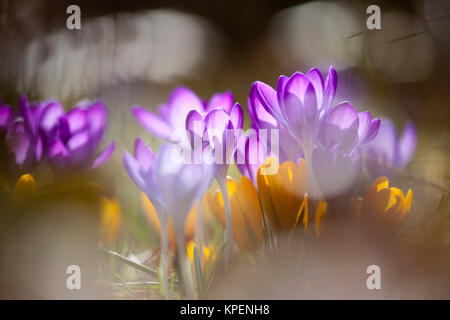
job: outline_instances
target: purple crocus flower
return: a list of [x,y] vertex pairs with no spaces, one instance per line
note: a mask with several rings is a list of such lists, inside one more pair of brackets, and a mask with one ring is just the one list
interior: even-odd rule
[[175,130],[185,130],[186,118],[190,110],[195,110],[203,116],[210,111],[216,108],[220,108],[229,113],[234,104],[234,99],[231,92],[219,93],[214,94],[209,102],[204,101],[188,88],[184,87],[176,87],[171,93],[167,103],[158,107],[158,115],[144,108],[137,106],[132,108],[133,114],[141,126],[155,136],[165,140],[170,141]]
[[368,144],[362,149],[364,157],[364,166],[372,181],[381,176],[393,177],[395,169],[403,169],[409,162],[413,156],[417,145],[417,133],[414,125],[411,121],[406,123],[400,137],[397,134],[395,126],[389,119],[383,119],[377,136]]
[[276,91],[271,87],[261,82],[256,82],[253,84],[256,95],[260,103],[263,107],[279,124],[287,129],[291,133],[297,144],[302,150],[306,157],[310,157],[313,149],[321,120],[331,106],[335,96],[337,84],[337,74],[333,67],[331,67],[325,81],[317,68],[313,68],[305,74],[298,72],[294,73],[291,77],[281,76],[278,81]]
[[91,103],[83,102],[65,113],[61,104],[56,101],[50,101],[43,109],[40,122],[40,128],[46,143],[47,149],[47,155],[50,162],[56,169],[76,168],[89,167],[93,169],[107,161],[112,155],[115,149],[115,141],[111,142],[102,152],[93,159],[93,156],[99,145],[103,136],[107,121],[107,110],[105,105],[99,101]]
[[[314,68],[304,74],[297,72],[290,77],[280,76],[276,91],[266,84],[256,81],[253,86],[260,104],[276,121],[277,125],[288,130],[296,143],[292,145],[302,152],[309,168],[315,169],[308,171],[309,191],[311,197],[319,197],[317,183],[327,196],[338,191],[334,187],[337,183],[331,183],[330,175],[339,176],[343,173],[340,185],[343,191],[353,184],[360,171],[360,162],[359,148],[375,137],[381,121],[372,118],[369,112],[362,112],[358,113],[350,103],[344,102],[332,108],[337,86],[337,74],[333,67],[330,67],[328,75],[324,81],[320,71]],[[263,119],[270,119],[266,115]],[[327,188],[330,184],[334,188]]]

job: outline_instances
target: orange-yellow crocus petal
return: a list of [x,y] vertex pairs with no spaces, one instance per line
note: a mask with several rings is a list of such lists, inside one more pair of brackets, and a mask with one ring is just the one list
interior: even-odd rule
[[[263,165],[258,169],[257,176],[257,182],[260,200],[265,214],[274,231],[284,231],[293,229],[298,221],[299,211],[305,198],[306,186],[306,162],[302,158],[297,166],[294,162],[287,161],[280,165],[277,173],[270,175],[263,174]],[[278,160],[270,157],[266,161],[265,166]]]
[[[233,231],[233,237],[240,248],[249,251],[257,249],[260,245],[262,241],[263,231],[263,224],[261,211],[257,191],[252,182],[246,177],[242,175],[240,183],[231,177],[226,178],[230,197],[232,219]],[[221,225],[225,226],[224,204],[221,192],[218,190],[212,195],[208,195],[208,202],[213,215],[216,216]]]
[[116,198],[111,198],[103,197],[101,200],[100,223],[100,232],[103,238],[107,244],[111,245],[116,239],[120,230],[122,217],[120,204]]

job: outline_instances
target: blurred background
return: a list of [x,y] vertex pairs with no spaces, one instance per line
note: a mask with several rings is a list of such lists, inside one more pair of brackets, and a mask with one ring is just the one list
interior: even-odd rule
[[[337,102],[348,99],[360,111],[369,110],[375,116],[392,118],[399,132],[407,120],[413,121],[418,131],[418,148],[415,156],[398,183],[401,188],[413,188],[417,206],[412,220],[422,221],[419,215],[437,211],[440,200],[450,186],[450,167],[447,162],[450,155],[449,109],[450,100],[450,4],[448,0],[386,1],[268,1],[236,1],[178,1],[174,0],[154,1],[88,1],[0,0],[0,96],[4,104],[16,106],[20,95],[26,93],[31,100],[41,100],[53,97],[59,99],[68,109],[81,99],[103,99],[109,108],[109,125],[104,143],[113,139],[117,142],[116,154],[104,167],[101,179],[107,183],[111,192],[118,197],[137,228],[141,228],[138,216],[138,193],[122,166],[122,150],[131,150],[136,136],[141,136],[155,147],[159,144],[137,125],[130,112],[130,106],[140,105],[153,110],[166,100],[171,90],[178,85],[188,86],[206,100],[215,92],[232,90],[236,100],[245,106],[251,84],[258,79],[275,87],[279,74],[289,75],[296,71],[305,72],[316,65],[325,74],[331,64],[338,70]],[[381,7],[381,30],[367,30],[367,7],[373,3]],[[81,10],[81,30],[66,29],[67,6],[77,4]],[[42,297],[54,297],[62,293],[50,290]],[[144,235],[140,243],[147,243],[152,235]],[[71,232],[65,234],[71,244]],[[85,261],[93,261],[88,254]]]

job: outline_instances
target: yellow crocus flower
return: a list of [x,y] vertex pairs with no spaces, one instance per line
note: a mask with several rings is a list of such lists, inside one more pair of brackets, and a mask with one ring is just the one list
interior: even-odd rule
[[[252,182],[246,177],[242,175],[240,183],[231,177],[227,177],[227,184],[230,198],[233,230],[233,237],[240,248],[249,251],[257,249],[261,244],[263,236],[263,224],[261,211],[258,199],[257,191]],[[218,219],[222,226],[225,226],[224,204],[221,192],[218,190],[212,195],[207,192],[208,202],[212,212]]]
[[308,202],[306,194],[306,184],[307,180],[306,163],[304,159],[300,159],[298,167],[294,162],[287,161],[280,165],[277,173],[270,175],[263,173],[265,167],[279,164],[276,158],[268,157],[263,166],[258,169],[257,176],[257,184],[262,207],[265,214],[273,230],[277,232],[292,230],[298,223],[302,212],[304,212],[302,222],[306,228],[308,221]]
[[116,198],[112,198],[102,197],[101,201],[100,222],[100,232],[103,238],[107,244],[111,245],[116,239],[120,230],[122,220],[121,207],[119,202]]
[[409,189],[405,197],[404,193],[400,189],[393,187],[389,187],[388,177],[380,177],[372,183],[372,184],[365,193],[364,198],[354,199],[352,201],[352,206],[357,216],[359,217],[362,224],[374,227],[378,230],[386,232],[394,232],[402,226],[411,210],[413,194]]
[[[156,210],[153,205],[144,192],[140,192],[140,199],[141,207],[149,223],[159,236],[161,235],[161,227],[159,219],[157,215]],[[195,205],[191,210],[188,216],[185,227],[185,231],[186,243],[194,239],[196,226],[196,211],[197,206]],[[177,239],[173,225],[172,219],[173,218],[169,217],[168,224],[168,235],[169,247],[172,251],[175,248]]]

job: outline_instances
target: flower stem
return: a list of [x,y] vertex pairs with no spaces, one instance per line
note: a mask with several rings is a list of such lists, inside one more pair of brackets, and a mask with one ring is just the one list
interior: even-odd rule
[[[179,270],[185,294],[188,299],[195,299],[196,295],[194,290],[191,284],[191,280],[192,278],[190,272],[191,268],[187,260],[185,240],[184,237],[179,237],[177,245],[178,255],[179,266]],[[181,233],[176,233],[179,234]]]
[[167,226],[167,222],[166,222],[161,225],[161,254],[160,267],[161,281],[164,295],[165,299],[168,299],[168,241]]
[[226,176],[217,176],[217,180],[219,185],[220,190],[222,194],[224,206],[225,216],[225,247],[226,245],[225,252],[225,260],[226,264],[231,256],[232,250],[233,239],[232,232],[232,224],[231,207],[230,198],[228,190],[227,181]]

